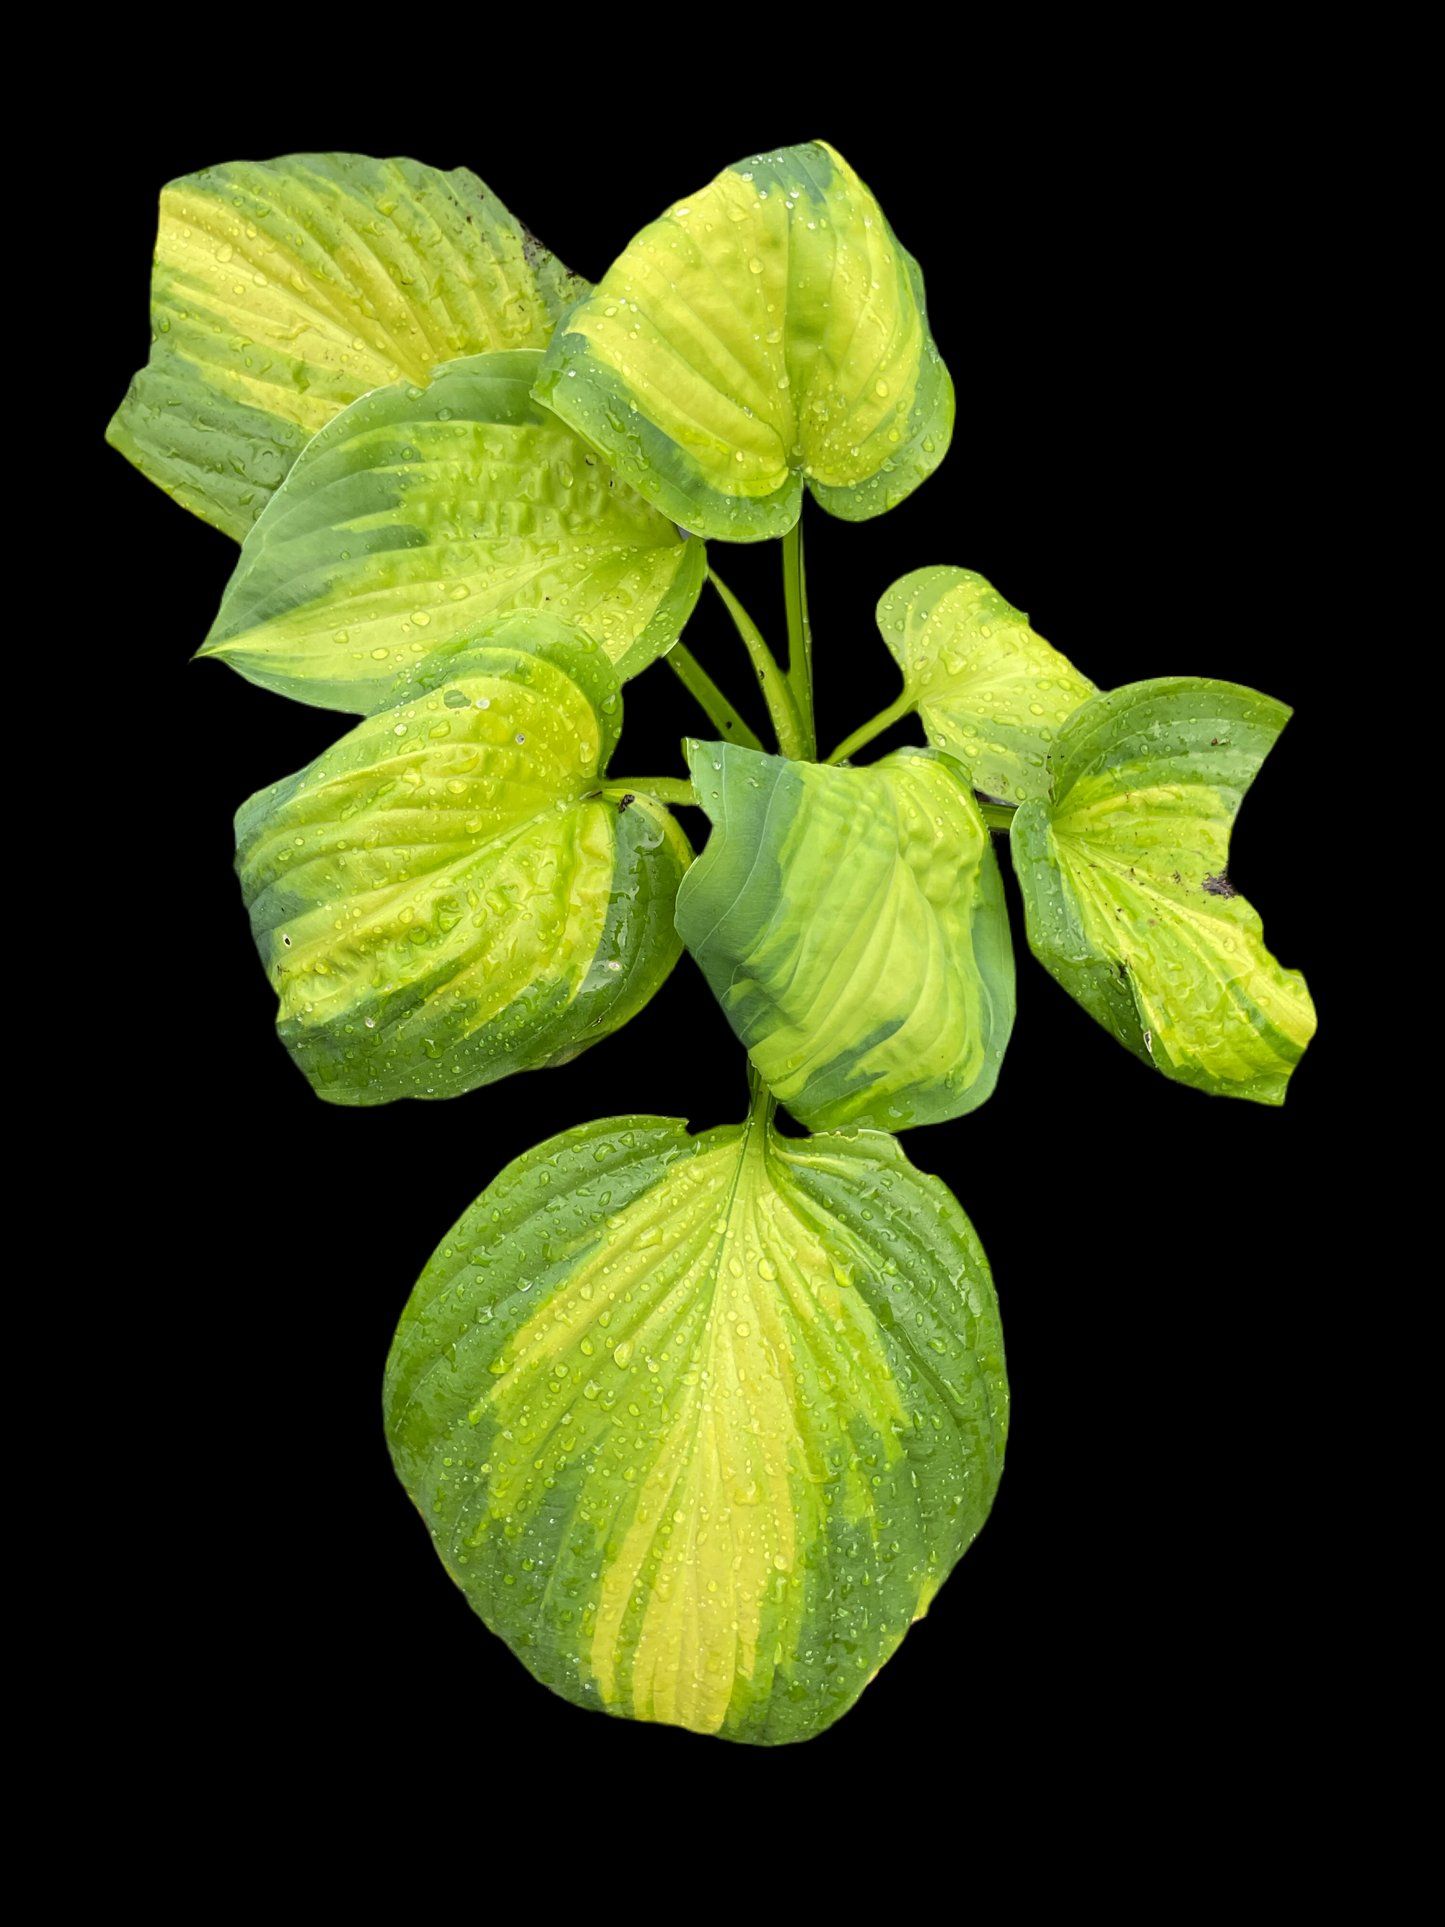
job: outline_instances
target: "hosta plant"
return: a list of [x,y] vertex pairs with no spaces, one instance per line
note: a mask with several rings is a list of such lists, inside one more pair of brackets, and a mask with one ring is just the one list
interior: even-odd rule
[[[344,1106],[460,1097],[502,1077],[568,1061],[630,1020],[689,950],[749,1059],[748,1116],[694,1136],[682,1120],[637,1113],[584,1122],[512,1157],[442,1240],[403,1309],[385,1376],[385,1427],[396,1467],[453,1581],[540,1680],[579,1705],[759,1743],[808,1738],[845,1712],[932,1598],[986,1520],[1002,1471],[1009,1398],[990,1267],[959,1201],[909,1160],[899,1133],[972,1113],[996,1087],[1014,1017],[1014,957],[996,845],[1008,844],[1036,959],[1150,1071],[1208,1093],[1278,1105],[1315,1022],[1304,979],[1276,963],[1227,869],[1233,816],[1289,713],[1277,700],[1227,682],[1173,674],[1102,691],[976,571],[934,559],[882,595],[871,660],[902,673],[902,692],[824,758],[814,735],[813,675],[869,659],[862,635],[812,642],[803,565],[803,506],[860,523],[902,504],[948,452],[955,390],[929,327],[921,270],[849,164],[821,142],[751,157],[668,206],[592,287],[564,269],[473,174],[335,153],[214,167],[164,189],[154,274],[152,351],[111,424],[110,439],[142,472],[241,546],[203,650],[269,690],[359,718],[307,769],[261,787],[237,813],[237,868],[286,1047],[319,1097]],[[665,660],[712,723],[670,775],[634,775],[619,752],[628,681]],[[709,582],[734,621],[764,697],[774,742],[765,746],[679,638]],[[717,571],[720,545],[767,540],[781,546],[788,647],[781,661]],[[927,740],[860,763],[866,744],[910,713]],[[674,809],[691,804],[707,841],[696,857]]]

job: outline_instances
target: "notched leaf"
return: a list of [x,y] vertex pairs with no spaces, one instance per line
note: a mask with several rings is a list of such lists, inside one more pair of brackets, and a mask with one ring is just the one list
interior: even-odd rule
[[1227,878],[1229,833],[1240,801],[1290,714],[1281,703],[1237,685],[1192,678],[1161,678],[1096,697],[1072,715],[1058,738],[1053,796],[1021,804],[1010,832],[1031,947],[1055,978],[1128,1048],[1167,1076],[1200,1089],[1276,1104],[1315,1027],[1314,1010],[1302,975],[1282,967],[1265,948],[1259,916]]

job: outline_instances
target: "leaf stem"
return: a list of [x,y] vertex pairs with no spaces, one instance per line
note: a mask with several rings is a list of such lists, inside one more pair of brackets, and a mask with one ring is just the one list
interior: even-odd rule
[[765,1127],[770,1123],[776,1109],[777,1101],[750,1059],[748,1067],[750,1102],[748,1128],[759,1124]]
[[712,725],[724,739],[758,751],[763,750],[762,742],[741,717],[712,679],[682,643],[676,643],[664,658],[689,692],[703,709]]
[[808,761],[817,757],[816,729],[814,719],[811,627],[808,613],[802,541],[801,508],[799,519],[782,540],[784,583],[788,636],[788,682],[800,723],[804,745],[803,754]]
[[1015,812],[1014,807],[989,802],[975,791],[975,801],[986,825],[992,830],[1009,831]]
[[739,601],[710,566],[709,579],[726,606],[747,649],[767,705],[781,754],[792,760],[802,759],[804,734],[791,689],[759,630]]
[[653,777],[615,778],[609,776],[600,793],[610,798],[641,793],[664,803],[697,805],[698,800],[694,785],[686,778]]
[[906,689],[904,693],[891,705],[853,733],[828,756],[826,762],[831,765],[841,763],[895,722],[912,711],[916,704],[916,697]]

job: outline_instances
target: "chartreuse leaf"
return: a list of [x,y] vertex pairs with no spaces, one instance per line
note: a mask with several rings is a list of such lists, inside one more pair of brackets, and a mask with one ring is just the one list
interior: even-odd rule
[[319,1096],[353,1106],[454,1095],[519,1070],[566,1061],[634,1016],[666,977],[681,950],[671,923],[676,887],[692,853],[671,815],[647,794],[630,795],[601,776],[621,725],[617,675],[592,639],[536,612],[497,619],[486,632],[435,657],[414,696],[360,724],[300,774],[255,795],[237,814],[238,869],[260,955],[280,1000],[278,1031]]
[[577,624],[598,640],[626,679],[674,644],[707,575],[704,544],[686,539],[556,419],[529,399],[540,353],[522,350],[462,358],[436,370],[430,387],[398,383],[356,401],[311,441],[247,539],[202,654],[222,657],[251,681],[321,706],[366,712],[388,696],[405,668],[492,614],[533,607]]
[[715,827],[678,893],[676,924],[758,1072],[775,1094],[810,1130],[860,1124],[895,1129],[960,1116],[983,1102],[993,1089],[1014,1016],[1014,969],[1002,885],[988,832],[957,765],[936,750],[908,749],[856,770],[787,761],[721,742],[687,744],[697,796]]
[[876,617],[885,641],[899,663],[930,741],[955,757],[967,768],[973,787],[1010,805],[1048,794],[1047,757],[1067,717],[1096,693],[1095,686],[1028,626],[1028,621],[975,572],[948,565],[917,570],[896,582],[879,601]]
[[173,181],[162,192],[152,285],[152,349],[109,428],[107,439],[186,508],[241,540],[309,438],[358,396],[401,377],[422,384],[437,363],[487,350],[545,346],[558,314],[589,285],[566,271],[469,170],[446,172],[405,159],[381,160],[350,154],[299,154],[263,163],[231,162]]
[[579,1705],[765,1745],[807,1738],[843,1714],[924,1609],[985,1520],[1000,1476],[1008,1403],[1001,1330],[988,1264],[966,1216],[944,1185],[912,1168],[895,1139],[880,1133],[783,1139],[756,1110],[750,1124],[691,1136],[677,1119],[619,1116],[558,1135],[510,1164],[444,1238],[406,1305],[389,1358],[384,1404],[392,1457],[452,1579],[540,1681]]
[[1315,1013],[1302,975],[1281,967],[1264,947],[1260,918],[1227,879],[1229,834],[1239,803],[1291,712],[1284,705],[1245,687],[1194,678],[1161,678],[1098,695],[1069,719],[1054,745],[1054,796],[1019,806],[1010,837],[1033,952],[1084,1007],[1135,1054],[1171,1078],[1207,1091],[1277,1104],[1315,1026]]
[[905,498],[940,462],[951,438],[953,387],[927,327],[921,271],[893,235],[874,197],[839,154],[820,142],[759,155],[729,168],[638,234],[593,292],[568,314],[548,350],[537,393],[676,522],[702,535],[743,542],[784,534],[798,521],[804,480],[827,511],[852,521],[871,518]]

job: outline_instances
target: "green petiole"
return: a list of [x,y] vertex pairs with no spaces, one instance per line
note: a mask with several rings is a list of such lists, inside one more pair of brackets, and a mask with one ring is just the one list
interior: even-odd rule
[[709,579],[726,606],[747,649],[767,705],[781,755],[791,760],[809,759],[805,747],[807,736],[792,690],[755,623],[715,571],[710,568]]
[[615,779],[610,776],[602,793],[610,798],[617,796],[619,800],[630,795],[642,794],[666,804],[696,805],[698,800],[694,787],[688,779],[646,776],[639,778]]
[[817,751],[813,704],[811,628],[808,615],[802,544],[801,512],[799,520],[783,539],[783,566],[789,652],[787,678],[801,726],[804,744],[803,755],[806,760],[816,760]]
[[687,648],[679,642],[674,645],[664,658],[687,690],[701,706],[722,739],[740,744],[756,751],[762,751],[762,742]]
[[851,734],[824,760],[831,765],[843,762],[894,723],[912,711],[916,705],[916,698],[906,691],[895,702]]

